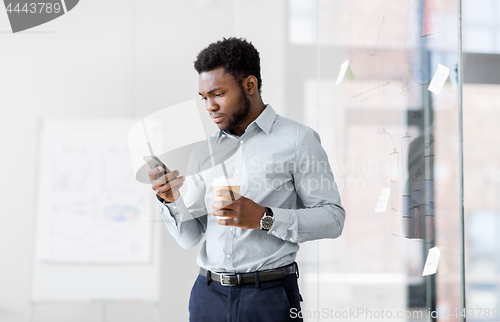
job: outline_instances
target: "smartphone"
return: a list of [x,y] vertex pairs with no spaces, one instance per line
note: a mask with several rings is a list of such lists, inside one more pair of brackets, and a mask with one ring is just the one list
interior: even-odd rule
[[144,156],[143,158],[146,162],[152,169],[157,167],[161,165],[164,170],[162,175],[172,171],[155,155],[150,155],[152,156]]

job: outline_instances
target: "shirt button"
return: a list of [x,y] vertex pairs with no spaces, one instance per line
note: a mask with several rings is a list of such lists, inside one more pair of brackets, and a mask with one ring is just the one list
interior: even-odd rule
[[234,228],[232,227],[229,229],[232,233],[234,230]]
[[245,142],[242,140],[240,140],[240,144],[243,144]]
[[236,169],[235,168],[235,172],[238,172],[240,170]]
[[228,258],[231,258],[231,254],[227,254],[226,257],[226,258],[230,259]]

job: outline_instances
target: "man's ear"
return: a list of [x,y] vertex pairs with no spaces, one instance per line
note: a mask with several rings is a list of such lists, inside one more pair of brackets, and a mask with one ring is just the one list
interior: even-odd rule
[[244,86],[245,91],[248,95],[252,95],[256,92],[258,91],[258,81],[256,77],[251,75],[244,80],[243,88]]

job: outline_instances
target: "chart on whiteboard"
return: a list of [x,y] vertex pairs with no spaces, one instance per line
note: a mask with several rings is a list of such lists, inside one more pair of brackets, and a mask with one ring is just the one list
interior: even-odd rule
[[38,258],[48,261],[93,263],[98,262],[146,262],[150,260],[151,250],[151,195],[146,187],[136,181],[129,154],[127,138],[127,133],[132,121],[101,121],[45,122],[40,137],[40,159],[38,199],[37,252]]

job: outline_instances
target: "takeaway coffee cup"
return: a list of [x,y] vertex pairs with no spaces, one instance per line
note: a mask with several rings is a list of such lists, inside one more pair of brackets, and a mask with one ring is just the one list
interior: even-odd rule
[[[217,191],[222,190],[229,190],[239,194],[240,190],[240,184],[239,180],[235,179],[227,178],[223,176],[222,177],[214,179],[212,185],[214,193],[214,201],[223,201],[232,202],[231,196],[219,196],[217,195]],[[220,217],[220,216],[217,218],[222,219],[229,219],[229,217]]]
[[229,190],[234,192],[238,194],[240,193],[240,187],[241,185],[238,179],[231,178],[227,178],[223,176],[222,177],[214,179],[212,185],[214,193],[214,200],[217,201],[225,201],[232,202],[231,197],[229,196],[217,196],[217,191],[222,190]]

